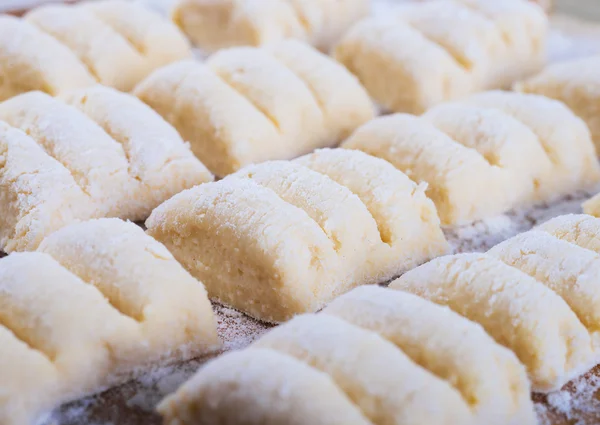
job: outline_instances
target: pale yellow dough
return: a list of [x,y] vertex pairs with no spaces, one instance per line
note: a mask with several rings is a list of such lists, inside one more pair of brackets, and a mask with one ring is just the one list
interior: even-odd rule
[[586,214],[569,214],[554,218],[537,227],[538,230],[544,231],[559,239],[569,242],[581,247],[595,252],[600,254],[600,219]]
[[516,207],[553,199],[577,189],[588,188],[600,181],[600,167],[595,158],[594,147],[584,123],[559,102],[540,96],[491,91],[469,97],[460,101],[438,105],[419,117],[406,114],[395,114],[377,118],[361,126],[342,144],[343,148],[360,150],[388,161],[417,182],[428,183],[427,193],[435,203],[443,224],[462,224],[499,214]]
[[194,425],[198,424],[243,425],[372,425],[329,376],[296,359],[272,350],[255,348],[250,350],[230,352],[210,362],[197,374],[157,407],[164,418],[165,425]]
[[0,250],[6,252],[35,250],[45,236],[74,221],[90,218],[95,215],[95,206],[77,184],[70,171],[59,162],[46,154],[36,141],[24,133],[0,121]]
[[459,254],[438,258],[409,272],[390,284],[390,288],[410,292],[442,305],[446,305],[456,312],[478,323],[499,343],[512,350],[527,369],[534,391],[548,392],[559,389],[571,379],[585,372],[596,363],[592,340],[588,331],[566,301],[542,282],[488,254]]
[[537,72],[542,68],[545,58],[545,42],[548,19],[540,7],[520,0],[436,0],[424,2],[400,4],[395,10],[384,16],[366,18],[355,25],[345,34],[335,48],[335,57],[360,79],[374,99],[385,109],[397,112],[421,113],[440,102],[462,98],[467,94],[488,89],[507,87],[516,80]]
[[[303,315],[295,318],[271,331],[252,344],[251,348],[269,348],[296,358],[329,375],[333,380],[361,410],[374,425],[448,424],[470,423],[471,412],[457,391],[445,381],[440,379],[411,361],[404,353],[391,343],[375,333],[361,329],[331,315]],[[431,409],[432,400],[435,400],[436,409]]]
[[597,149],[600,153],[600,57],[592,56],[553,64],[549,66],[539,74],[516,84],[515,89],[522,92],[540,94],[564,102],[576,114],[584,120],[589,127]]
[[509,424],[517,425],[536,424],[536,418],[530,396],[530,386],[525,369],[512,352],[498,344],[478,325],[445,308],[403,291],[395,291],[375,286],[365,286],[356,289],[336,299],[323,310],[323,314],[333,315],[353,324],[377,333],[400,348],[416,363],[448,382],[461,393],[463,399],[475,415],[475,423],[504,425]]
[[39,415],[61,403],[88,395],[124,381],[158,363],[187,360],[217,345],[216,326],[210,304],[202,284],[187,274],[162,245],[148,236],[136,225],[115,219],[100,219],[65,227],[44,240],[38,252],[14,253],[0,260],[0,357],[0,418],[10,412],[9,424],[33,423]]
[[193,61],[182,61],[157,70],[135,88],[135,94],[172,124],[186,140],[190,141],[193,152],[218,176],[228,175],[246,165],[273,159],[289,159],[310,152],[316,148],[335,145],[360,125],[374,117],[374,108],[367,94],[355,77],[334,61],[312,48],[297,41],[289,40],[261,48],[241,47],[223,50],[210,57],[205,64]]
[[0,171],[3,176],[1,186],[4,212],[0,220],[0,249],[9,252],[35,249],[44,236],[71,222],[92,217],[113,216],[134,220],[144,220],[157,205],[184,189],[212,180],[213,176],[194,155],[175,130],[150,108],[134,97],[103,86],[95,86],[66,94],[64,98],[75,106],[70,106],[41,92],[31,92],[19,95],[0,103],[0,120],[4,147]]
[[205,184],[178,194],[157,208],[146,222],[149,234],[165,244],[177,259],[195,276],[205,283],[210,297],[265,321],[282,322],[299,313],[316,311],[334,297],[358,285],[383,282],[432,257],[446,253],[448,249],[433,204],[423,195],[423,190],[386,162],[358,152],[336,149],[322,150],[294,162],[274,161],[248,167],[216,183]]
[[171,12],[172,19],[198,47],[205,51],[212,52],[223,48],[241,45],[257,46],[285,39],[292,38],[306,41],[322,50],[328,50],[352,24],[369,13],[370,0],[226,0],[217,2],[209,0],[176,0]]
[[56,95],[64,91],[85,87],[95,84],[96,80],[74,54],[65,46],[54,38],[25,21],[11,16],[0,15],[0,101],[27,91],[40,90],[52,95]]
[[101,0],[77,5],[46,5],[32,10],[22,19],[6,16],[0,16],[0,101],[25,92],[39,90],[54,96],[70,90],[91,86],[98,82],[127,92],[155,69],[172,62],[192,57],[191,46],[176,26],[156,13],[138,4],[121,0]]

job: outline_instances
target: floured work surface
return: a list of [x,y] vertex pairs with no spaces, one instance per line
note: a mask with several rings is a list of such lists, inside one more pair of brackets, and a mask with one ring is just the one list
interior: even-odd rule
[[[220,354],[216,352],[186,363],[159,368],[136,380],[93,397],[89,397],[66,405],[56,411],[45,421],[43,425],[73,425],[77,424],[104,425],[152,425],[161,423],[160,417],[153,412],[155,405],[167,394],[172,392],[195,372],[202,363]],[[580,203],[597,192],[593,191],[586,193],[575,193],[558,202],[508,214],[461,228],[446,229],[445,234],[456,252],[483,252],[500,242],[558,215],[581,212]],[[600,423],[600,365],[593,370],[570,383],[560,391],[545,396],[534,395],[541,425],[588,425]],[[574,19],[560,17],[555,19],[555,29],[551,34],[550,60],[558,60],[596,53],[600,54],[600,27],[580,23]],[[215,305],[219,334],[224,344],[223,350],[243,348],[268,329],[269,325],[258,322],[230,308]]]

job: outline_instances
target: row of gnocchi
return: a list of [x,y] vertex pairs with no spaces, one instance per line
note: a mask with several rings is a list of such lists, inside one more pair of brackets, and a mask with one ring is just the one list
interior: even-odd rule
[[[232,104],[226,101],[217,108],[215,86],[205,87],[207,98],[186,86],[190,101],[175,103],[180,109],[165,108],[165,115],[183,113],[184,136],[193,136],[191,149],[171,125],[138,98],[107,87],[95,86],[63,94],[59,99],[37,92],[22,94],[0,103],[0,209],[0,249],[6,252],[34,250],[45,236],[74,221],[113,216],[139,222],[154,212],[151,223],[186,202],[199,210],[212,208],[220,203],[200,203],[212,196],[223,202],[230,198],[218,194],[242,190],[235,181],[244,176],[254,184],[277,192],[265,197],[264,203],[285,202],[307,214],[316,232],[323,232],[334,252],[355,265],[351,255],[364,238],[365,249],[376,242],[388,246],[387,252],[401,251],[406,258],[422,259],[422,248],[407,250],[414,240],[439,232],[439,225],[463,224],[496,215],[519,206],[548,201],[579,189],[589,189],[600,181],[600,168],[586,124],[561,103],[541,96],[497,91],[478,94],[457,102],[439,105],[419,117],[403,113],[349,122],[348,106],[331,106],[329,134],[351,134],[338,149],[324,149],[290,161],[262,161],[272,156],[296,156],[321,144],[313,140],[302,145],[299,134],[309,135],[294,117],[301,116],[301,109],[282,115],[276,140],[263,139],[265,157],[251,159],[259,165],[233,166],[227,171],[239,169],[218,183],[203,185],[215,178],[192,151],[204,151],[200,157],[213,164],[228,157],[223,151],[249,152],[249,146],[240,146],[235,141],[264,133],[252,114],[227,115]],[[232,223],[247,208],[242,201],[228,208],[218,220]],[[398,267],[382,267],[373,259],[373,267],[383,274],[374,280],[399,273]],[[166,79],[147,83],[174,94]],[[197,87],[210,81],[193,73],[191,80]],[[214,107],[203,110],[189,107],[203,100]],[[283,127],[296,133],[285,146]],[[202,73],[207,69],[191,62],[179,70],[189,66]],[[295,42],[286,42],[280,46],[305,48]],[[327,204],[335,192],[340,202]],[[150,95],[141,97],[154,106]],[[595,200],[587,206],[594,213]],[[377,253],[379,259],[389,255]]]
[[596,286],[600,270],[600,219],[585,215],[569,215],[555,218],[535,229],[503,242],[485,254],[461,254],[440,257],[410,271],[391,283],[390,287],[362,286],[340,296],[318,313],[300,315],[268,332],[244,350],[226,354],[208,363],[175,393],[158,406],[167,424],[189,425],[207,423],[255,425],[262,424],[434,424],[537,424],[530,393],[556,390],[600,361],[598,341],[600,292]]
[[[536,424],[530,391],[552,392],[599,362],[600,295],[596,283],[600,270],[600,219],[587,215],[564,215],[504,242],[484,254],[444,255],[409,271],[386,288],[370,285],[349,290],[328,304],[319,314],[301,314],[264,335],[245,350],[223,355],[207,364],[190,380],[158,406],[168,424],[218,423],[255,425],[267,423],[278,424]],[[0,370],[4,395],[0,400],[0,421],[8,425],[30,423],[56,405],[118,384],[156,364],[190,359],[219,346],[209,298],[215,297],[214,288],[207,284],[208,293],[197,278],[207,274],[183,268],[164,246],[135,225],[116,219],[98,219],[67,226],[44,239],[36,252],[14,253],[0,260]],[[281,308],[275,296],[260,299],[264,312]],[[247,251],[246,263],[261,261],[250,256],[265,247],[239,246]],[[251,293],[252,280],[231,289]],[[298,236],[284,233],[275,222],[273,230],[281,239]],[[283,293],[305,288],[268,288]],[[263,278],[277,278],[267,274],[275,270],[262,269]],[[178,235],[183,242],[194,236]],[[309,280],[293,283],[307,286]],[[307,312],[321,307],[313,304]],[[302,272],[299,268],[282,272]]]

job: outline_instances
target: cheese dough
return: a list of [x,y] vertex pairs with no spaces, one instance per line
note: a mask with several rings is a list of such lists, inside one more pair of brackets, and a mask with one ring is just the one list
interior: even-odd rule
[[323,314],[333,315],[353,324],[377,333],[394,344],[404,352],[416,363],[448,382],[461,393],[462,397],[474,414],[476,423],[497,424],[536,424],[536,418],[530,396],[530,386],[525,369],[511,351],[499,345],[478,325],[445,308],[408,293],[374,286],[365,286],[356,289],[336,299],[323,310]]
[[491,249],[488,253],[504,262],[528,274],[546,285],[557,294],[563,298],[589,332],[595,349],[599,350],[600,342],[600,290],[598,290],[598,278],[600,274],[600,255],[591,250],[585,249],[574,244],[557,238],[546,232],[538,230],[533,230],[516,236],[503,242]]
[[235,0],[227,0],[218,2],[203,0],[178,0],[172,9],[171,16],[173,20],[197,46],[206,51],[212,52],[223,48],[241,45],[257,46],[290,38],[305,40],[323,51],[329,49],[353,23],[369,13],[370,0]]
[[549,66],[539,74],[516,84],[515,89],[522,92],[540,94],[563,102],[576,114],[585,121],[591,132],[597,152],[600,148],[600,57],[592,56],[553,64]]
[[209,347],[217,344],[216,328],[210,303],[203,285],[189,275],[164,246],[150,237],[138,226],[115,218],[109,219],[105,218],[71,225],[59,230],[46,238],[39,246],[38,251],[49,254],[64,267],[84,281],[97,287],[114,307],[124,314],[136,320],[144,337],[143,350],[149,354],[143,357],[138,355],[133,359],[138,367],[146,363],[156,363],[159,359],[172,361],[192,358],[205,351]]
[[[329,375],[374,425],[401,424],[449,424],[470,423],[471,412],[457,391],[450,385],[414,363],[399,349],[375,333],[361,329],[333,316],[327,315],[304,315],[296,318],[272,330],[251,345],[250,350],[257,348],[269,348],[296,358]],[[431,409],[432,403],[437,408]]]
[[585,372],[596,363],[589,332],[564,300],[544,284],[523,272],[504,263],[490,255],[482,254],[460,254],[436,259],[407,273],[392,283],[391,288],[410,292],[442,305],[446,305],[456,312],[478,323],[499,343],[512,350],[527,369],[534,391],[548,392],[560,389],[568,381]]
[[594,148],[583,123],[560,103],[540,96],[498,92],[487,92],[456,102],[439,105],[420,117],[404,114],[395,114],[377,118],[361,126],[342,144],[343,148],[360,150],[388,161],[415,181],[428,183],[428,194],[436,205],[443,224],[462,224],[502,213],[514,207],[553,199],[577,189],[589,187],[600,180],[600,168],[592,153]]
[[47,410],[65,402],[91,394],[125,381],[160,362],[169,362],[190,359],[218,344],[214,317],[203,286],[186,273],[163,246],[146,235],[136,225],[115,219],[101,219],[65,227],[44,240],[38,252],[14,253],[0,260],[0,357],[0,376],[0,418],[10,413],[9,424],[31,423]]
[[183,190],[215,179],[206,167],[194,156],[189,147],[175,129],[150,108],[134,96],[125,94],[108,87],[98,85],[90,88],[65,93],[62,99],[81,111],[97,124],[111,137],[121,145],[128,162],[128,173],[136,182],[136,188],[128,202],[132,204],[131,211],[127,217],[133,220],[141,220],[147,218],[153,208]]
[[[27,14],[24,19],[57,39],[73,51],[98,82],[123,91],[129,91],[153,70],[168,63],[191,57],[191,51],[184,37],[167,21],[162,19],[153,12],[141,6],[117,0],[108,0],[91,4],[77,5],[49,5],[38,7]],[[151,38],[164,38],[155,48],[150,48]],[[172,42],[174,46],[170,49],[164,45],[168,42]]]
[[205,65],[192,61],[183,61],[159,69],[136,87],[135,94],[172,124],[186,140],[190,141],[194,153],[219,177],[229,174],[248,164],[274,159],[289,159],[309,152],[316,148],[334,145],[356,128],[374,116],[373,106],[362,86],[341,66],[317,51],[296,41],[285,41],[263,48],[240,47],[223,50],[210,57]]
[[34,90],[41,90],[52,95],[57,95],[61,92],[93,85],[96,81],[86,68],[68,48],[54,38],[25,21],[8,15],[0,15],[0,102],[21,93]]
[[[42,171],[50,173],[49,168],[58,167],[68,176],[49,182],[44,182],[44,194],[35,183],[29,190],[19,187],[25,179],[29,181],[36,175],[18,177],[20,181],[6,180],[6,205],[12,204],[13,211],[7,211],[0,223],[7,239],[2,242],[0,248],[7,251],[35,249],[43,236],[69,222],[92,217],[113,216],[134,220],[144,220],[156,206],[182,190],[213,179],[212,175],[192,153],[174,129],[157,114],[134,97],[100,85],[67,94],[65,98],[79,108],[66,104],[41,92],[28,92],[0,103],[0,120],[25,132],[41,149],[30,158],[23,158],[28,164],[25,172],[22,162],[8,161],[4,166],[7,176]],[[17,227],[30,225],[19,223],[19,214],[45,214],[49,216],[35,219],[31,225],[42,227],[49,226],[48,230],[39,229],[27,236],[21,233],[29,231]],[[42,212],[33,207],[47,197],[49,210]],[[45,165],[34,165],[45,157]],[[21,195],[40,199],[23,200]]]
[[569,214],[554,218],[537,227],[536,229],[546,232],[557,238],[574,244],[581,247],[595,252],[600,254],[600,220],[590,215],[584,214]]
[[[275,161],[248,167],[216,183],[205,184],[178,194],[157,208],[146,222],[149,234],[165,244],[183,266],[206,284],[211,298],[269,322],[282,322],[299,313],[316,311],[333,298],[357,285],[382,282],[430,258],[448,252],[448,245],[441,231],[434,207],[417,186],[387,163],[357,152],[325,149],[295,162]],[[379,176],[387,183],[373,191],[379,181],[367,176],[376,174],[376,170],[385,172]],[[392,213],[402,210],[396,217]]]
[[488,89],[506,87],[515,81],[541,69],[544,62],[547,18],[541,9],[518,0],[508,0],[504,6],[497,6],[488,0],[438,0],[414,4],[402,4],[385,16],[367,18],[354,25],[344,36],[335,49],[335,57],[360,79],[374,99],[385,109],[397,112],[421,113],[440,102],[462,98],[467,94]]
[[256,349],[229,352],[208,363],[198,373],[158,406],[158,410],[163,416],[166,425],[194,425],[199,423],[229,425],[372,425],[361,412],[335,384],[328,375],[296,359],[272,350]]
[[78,185],[69,170],[49,155],[28,135],[0,121],[0,250],[5,252],[35,250],[45,236],[74,221],[93,217],[96,212],[95,206]]

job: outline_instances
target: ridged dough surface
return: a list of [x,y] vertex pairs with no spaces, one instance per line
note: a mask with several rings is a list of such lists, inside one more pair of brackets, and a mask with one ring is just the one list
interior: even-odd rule
[[59,162],[46,154],[42,148],[33,139],[22,132],[0,121],[0,250],[5,252],[35,250],[45,236],[74,221],[95,216],[95,206],[81,189],[69,171]]
[[[250,349],[259,348],[268,348],[290,355],[331,376],[333,380],[361,410],[372,423],[377,425],[396,424],[445,424],[470,423],[471,413],[457,391],[448,384],[414,363],[392,344],[376,334],[362,329],[332,316],[319,314],[299,316],[269,332],[253,344]],[[431,410],[431,400],[435,400],[436,408]]]
[[290,159],[321,147],[333,146],[359,126],[374,116],[374,108],[367,94],[358,81],[347,70],[316,50],[299,42],[288,40],[262,48],[240,47],[221,50],[212,56],[203,64],[193,61],[183,61],[161,68],[153,73],[136,87],[135,94],[172,124],[190,144],[195,154],[216,175],[225,176],[249,164],[274,159]]
[[67,226],[46,238],[37,252],[14,253],[0,260],[0,360],[0,376],[0,419],[10,414],[7,424],[33,423],[49,410],[62,403],[89,395],[125,381],[161,363],[187,360],[219,345],[211,305],[202,284],[194,279],[180,266],[163,246],[148,236],[137,225],[114,219],[99,219]]
[[459,254],[452,256],[440,257],[405,274],[391,284],[391,288],[410,292],[442,305],[446,305],[456,312],[478,323],[499,343],[512,350],[526,367],[535,391],[549,392],[560,388],[571,379],[587,371],[595,362],[590,334],[566,302],[557,294],[535,279],[517,269],[507,265],[490,255],[482,254]]
[[216,423],[224,425],[372,425],[343,391],[339,389],[328,375],[298,360],[273,350],[253,348],[253,349],[228,353],[209,363],[198,373],[159,405],[158,409],[167,425],[192,425],[200,423]]
[[522,92],[543,95],[560,101],[567,105],[575,114],[585,121],[591,132],[597,150],[600,150],[600,57],[592,56],[562,62],[550,65],[538,74],[515,85],[515,89]]
[[352,24],[369,13],[370,0],[271,0],[267,2],[260,0],[229,0],[218,2],[202,0],[177,0],[171,12],[171,16],[173,20],[197,46],[206,51],[212,52],[224,48],[242,45],[257,46],[286,39],[297,39],[306,41],[322,50],[328,50]]
[[75,54],[53,37],[41,31],[34,26],[18,18],[2,15],[0,21],[0,101],[4,100],[24,92],[34,90],[41,90],[52,95],[56,95],[64,91],[85,87],[95,84],[96,80],[79,60]]
[[524,368],[512,352],[497,344],[480,326],[445,308],[403,291],[395,291],[375,286],[365,286],[356,289],[336,299],[325,308],[322,313],[335,316],[357,326],[377,333],[397,346],[416,363],[448,382],[461,393],[463,399],[475,415],[475,423],[498,424],[536,424],[535,415],[530,397],[530,385]]
[[600,219],[586,214],[569,214],[556,217],[542,224],[535,229],[546,232],[557,238],[574,244],[581,247],[595,252],[600,254]]
[[425,2],[403,3],[384,16],[369,17],[356,23],[342,38],[335,48],[335,57],[357,76],[375,100],[386,110],[419,114],[441,102],[459,99],[470,93],[497,88],[505,88],[515,81],[539,71],[545,61],[545,43],[548,20],[541,8],[518,0],[498,2],[483,0],[437,0]]
[[422,189],[389,164],[360,152],[335,149],[318,151],[297,161],[271,161],[247,167],[218,182],[202,185],[178,194],[157,208],[146,222],[148,233],[166,245],[184,267],[206,284],[211,298],[267,322],[282,322],[299,313],[316,311],[336,296],[358,285],[383,282],[435,256],[446,253],[449,247],[443,235],[433,204],[423,194]]
[[361,126],[342,144],[342,148],[360,150],[388,161],[415,181],[427,183],[427,194],[436,204],[442,223],[451,225],[462,224],[500,214],[516,207],[552,200],[578,189],[588,189],[600,180],[600,167],[595,158],[594,147],[584,123],[559,102],[541,96],[495,91],[470,96],[460,101],[438,105],[419,117],[406,114],[395,114],[379,117]]

